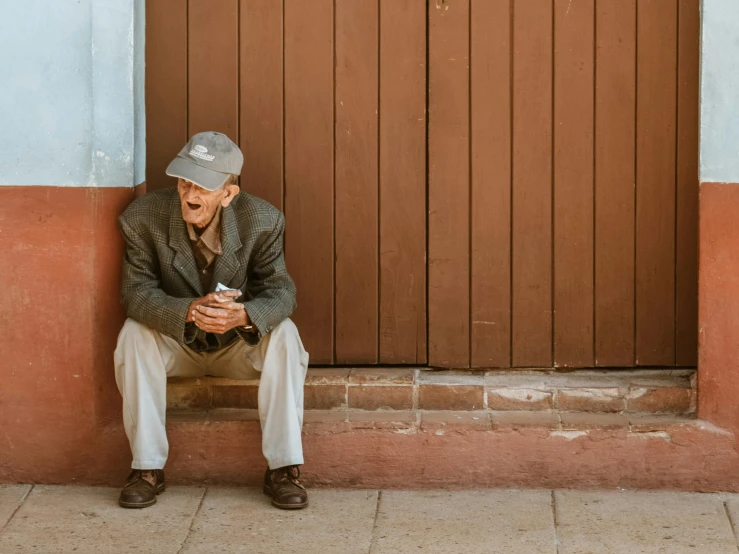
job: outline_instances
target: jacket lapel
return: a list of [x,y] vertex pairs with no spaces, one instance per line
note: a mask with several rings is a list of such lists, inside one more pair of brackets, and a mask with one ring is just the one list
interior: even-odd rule
[[230,205],[223,209],[221,215],[222,219],[221,224],[222,225],[221,238],[222,254],[216,257],[211,289],[214,288],[219,282],[227,286],[239,267],[239,262],[235,254],[242,246],[239,235],[235,215]]
[[197,271],[197,267],[189,238],[187,232],[186,224],[182,217],[179,196],[175,194],[170,211],[169,234],[169,246],[175,250],[175,256],[173,260],[174,267],[195,291],[200,297],[204,294]]

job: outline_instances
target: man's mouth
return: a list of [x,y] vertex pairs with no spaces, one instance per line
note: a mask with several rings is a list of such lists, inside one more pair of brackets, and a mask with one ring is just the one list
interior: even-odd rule
[[201,205],[196,203],[186,202],[186,203],[190,209],[194,211],[195,210],[199,209],[201,206]]

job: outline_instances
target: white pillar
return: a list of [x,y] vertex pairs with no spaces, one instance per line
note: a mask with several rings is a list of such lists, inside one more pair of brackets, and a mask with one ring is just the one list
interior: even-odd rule
[[12,185],[94,187],[132,187],[144,181],[145,152],[144,75],[144,0],[25,0],[4,3],[0,27],[0,65],[3,69],[3,84],[0,88],[0,185]]

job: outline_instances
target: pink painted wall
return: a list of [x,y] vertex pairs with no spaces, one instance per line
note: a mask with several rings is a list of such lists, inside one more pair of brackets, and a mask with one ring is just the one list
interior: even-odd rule
[[700,195],[699,311],[698,416],[720,426],[739,430],[739,183],[702,183]]
[[38,481],[50,478],[62,482],[84,479],[86,464],[97,455],[95,445],[102,430],[109,424],[119,425],[120,399],[113,377],[112,354],[124,314],[119,302],[120,272],[123,244],[117,229],[116,219],[138,191],[133,188],[28,187],[2,186],[0,190],[0,226],[4,247],[0,249],[0,282],[5,290],[0,295],[0,366],[2,373],[0,392],[0,480]]

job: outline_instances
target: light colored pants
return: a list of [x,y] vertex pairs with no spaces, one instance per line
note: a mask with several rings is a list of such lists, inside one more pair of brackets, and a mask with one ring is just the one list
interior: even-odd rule
[[260,379],[258,398],[259,415],[263,434],[262,449],[270,469],[303,463],[301,433],[303,418],[303,390],[309,357],[302,344],[296,326],[289,318],[277,325],[257,346],[251,346],[240,339],[223,349],[205,353],[197,353],[173,339],[129,318],[120,332],[114,358],[117,384],[123,398],[123,416],[125,429],[133,455],[132,469],[163,469],[168,456],[168,444],[165,427],[167,376],[193,377],[211,375],[239,379]]

